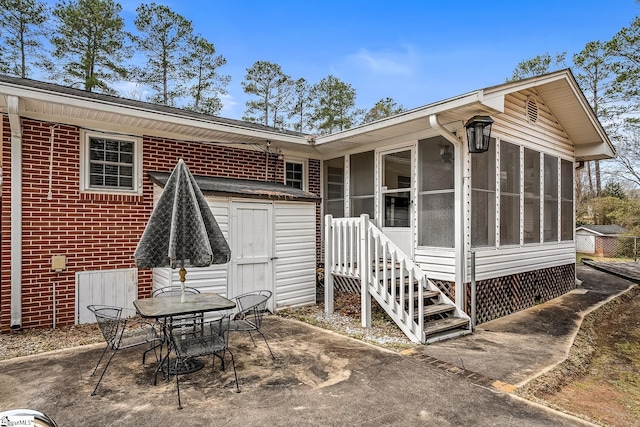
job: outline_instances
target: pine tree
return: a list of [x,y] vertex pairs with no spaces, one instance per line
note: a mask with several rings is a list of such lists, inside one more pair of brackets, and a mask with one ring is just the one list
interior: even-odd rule
[[54,78],[70,85],[82,85],[85,90],[107,93],[116,93],[107,83],[127,77],[127,69],[121,64],[132,55],[125,43],[124,20],[120,15],[122,6],[110,0],[83,0],[67,1],[63,0],[53,9],[53,14],[57,20],[57,28],[51,40],[54,49],[53,56],[61,62],[52,65]]

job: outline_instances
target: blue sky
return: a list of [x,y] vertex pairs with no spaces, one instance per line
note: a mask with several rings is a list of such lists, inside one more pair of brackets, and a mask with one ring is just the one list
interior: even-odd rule
[[[567,51],[569,56],[582,50],[588,41],[608,40],[640,13],[640,5],[633,0],[584,0],[484,1],[428,0],[403,2],[331,0],[264,1],[156,0],[192,21],[195,30],[215,45],[218,53],[228,60],[219,71],[232,77],[228,96],[223,99],[225,106],[220,116],[241,119],[247,97],[240,86],[246,71],[257,59],[278,63],[285,73],[295,78],[303,77],[312,84],[331,74],[356,88],[358,108],[369,108],[381,98],[390,97],[406,108],[414,108],[473,90],[502,83],[510,76],[518,63],[540,54]],[[135,9],[141,1],[120,1],[127,26],[134,30]]]

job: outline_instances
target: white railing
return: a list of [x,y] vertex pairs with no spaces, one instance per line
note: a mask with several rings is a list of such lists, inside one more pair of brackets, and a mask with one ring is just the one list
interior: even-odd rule
[[[362,300],[362,325],[366,327],[371,325],[371,297],[372,295],[410,339],[415,342],[424,342],[424,290],[438,291],[439,303],[456,305],[440,291],[419,267],[370,221],[368,215],[363,215],[359,218],[335,218],[328,214],[325,218],[325,311],[329,314],[333,312],[333,275],[349,277],[360,279]],[[455,316],[468,318],[465,312],[456,307]]]

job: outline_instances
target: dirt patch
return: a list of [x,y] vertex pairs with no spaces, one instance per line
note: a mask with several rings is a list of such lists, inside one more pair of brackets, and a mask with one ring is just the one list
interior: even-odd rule
[[586,316],[566,361],[516,391],[524,397],[573,414],[606,426],[631,426],[640,427],[640,286],[635,288],[603,306]]
[[279,316],[296,319],[344,335],[397,352],[413,347],[417,344],[412,343],[376,301],[372,299],[372,324],[370,328],[361,327],[361,294],[344,292],[334,292],[334,313],[327,315],[324,311],[324,304],[320,298],[317,305],[281,310],[277,312]]

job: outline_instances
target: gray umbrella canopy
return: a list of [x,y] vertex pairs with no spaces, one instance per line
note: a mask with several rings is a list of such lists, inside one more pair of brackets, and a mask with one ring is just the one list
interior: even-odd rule
[[[230,249],[208,205],[193,176],[181,158],[168,180],[148,222],[134,255],[137,267],[142,268],[170,267],[179,268],[183,271],[185,267],[204,267],[228,262],[230,258]],[[181,281],[185,280],[181,273]]]

